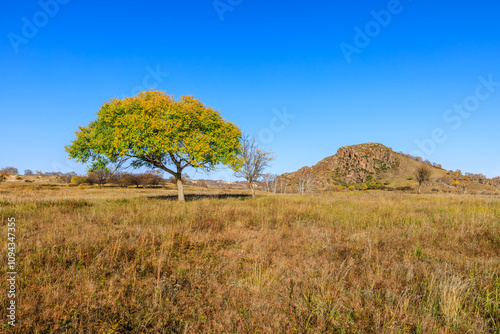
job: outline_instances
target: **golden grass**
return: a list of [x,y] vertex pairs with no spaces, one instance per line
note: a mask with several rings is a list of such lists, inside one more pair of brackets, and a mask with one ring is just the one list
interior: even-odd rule
[[[500,203],[498,199],[447,195],[421,195],[371,191],[300,196],[296,195],[261,196],[254,200],[246,198],[202,199],[184,203],[137,196],[155,195],[163,190],[132,191],[116,189],[80,194],[88,190],[41,190],[39,198],[17,189],[2,189],[0,204],[3,227],[7,225],[7,217],[16,217],[18,223],[19,325],[11,332],[104,333],[307,333],[494,333],[500,331]],[[1,304],[6,305],[6,293],[1,293]],[[2,308],[0,318],[6,320],[6,310]],[[6,247],[2,247],[0,255],[5,258]]]

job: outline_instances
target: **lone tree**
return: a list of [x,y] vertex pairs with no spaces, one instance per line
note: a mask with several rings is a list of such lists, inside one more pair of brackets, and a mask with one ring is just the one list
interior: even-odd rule
[[248,186],[251,191],[253,199],[255,197],[255,192],[254,185],[264,174],[265,169],[269,166],[270,161],[274,160],[271,153],[263,150],[256,142],[255,137],[250,137],[246,135],[241,138],[242,152],[241,151],[242,167],[235,172],[235,176],[241,178],[246,178]]
[[177,100],[161,91],[149,90],[127,98],[119,99],[115,98],[103,105],[97,114],[97,119],[85,127],[80,127],[72,144],[66,147],[69,157],[84,163],[91,162],[94,169],[111,164],[116,164],[121,168],[128,161],[133,168],[147,167],[160,169],[174,176],[177,184],[179,201],[184,201],[184,192],[182,180],[182,172],[188,166],[209,172],[221,163],[237,170],[241,164],[241,145],[239,141],[242,133],[237,126],[223,119],[219,113],[191,96],[184,96]]
[[0,173],[11,174],[18,174],[18,169],[14,167],[10,166],[6,167],[5,167],[1,169],[0,168]]
[[99,188],[103,188],[102,187],[108,180],[112,174],[108,168],[98,168],[88,173],[87,178],[90,184],[94,184],[94,183],[98,184]]
[[422,184],[430,180],[432,174],[432,170],[427,166],[425,165],[421,165],[423,166],[420,166],[415,169],[414,176],[418,183],[419,184],[418,191],[419,195],[421,192],[421,188]]

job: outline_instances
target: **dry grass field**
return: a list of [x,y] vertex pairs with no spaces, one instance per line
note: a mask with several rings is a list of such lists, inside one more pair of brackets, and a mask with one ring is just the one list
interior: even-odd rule
[[[182,203],[160,196],[170,192],[159,189],[121,189],[36,188],[2,187],[0,191],[0,207],[5,240],[7,217],[15,217],[17,223],[18,323],[14,330],[6,330],[6,309],[1,309],[2,331],[18,333],[421,333],[500,333],[500,198],[445,194],[415,194],[375,191],[301,195],[261,195],[254,200],[246,197],[200,198]],[[2,242],[1,257],[6,258],[6,242]],[[7,293],[0,293],[1,304],[6,305]],[[2,290],[7,291],[7,282],[2,280]]]

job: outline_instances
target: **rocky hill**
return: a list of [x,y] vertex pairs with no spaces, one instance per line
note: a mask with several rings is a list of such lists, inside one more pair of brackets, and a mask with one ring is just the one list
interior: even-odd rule
[[[312,167],[304,167],[295,172],[281,175],[280,179],[285,180],[290,189],[300,192],[330,190],[339,186],[347,187],[352,186],[358,188],[362,185],[377,187],[385,187],[406,188],[416,186],[416,181],[412,179],[415,169],[424,163],[395,152],[390,148],[378,143],[367,143],[357,145],[347,146],[339,148],[336,154],[325,158]],[[473,182],[469,182],[462,175],[454,177],[453,172],[438,167],[426,165],[432,170],[432,179],[430,183],[434,183],[434,188],[439,188],[444,191],[448,188],[455,190],[454,184],[457,180],[463,183],[468,183],[469,189]],[[481,191],[497,192],[499,188],[478,182],[473,187]]]

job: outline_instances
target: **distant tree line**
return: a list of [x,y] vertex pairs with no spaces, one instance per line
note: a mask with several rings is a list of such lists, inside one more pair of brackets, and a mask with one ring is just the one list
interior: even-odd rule
[[106,184],[109,184],[121,187],[128,187],[132,186],[139,187],[154,187],[175,182],[173,178],[168,179],[164,179],[160,170],[153,170],[142,173],[116,172],[111,172],[107,170],[99,169],[89,173],[85,176],[80,176],[76,175],[71,179],[70,183],[74,185],[80,185],[84,184],[93,185],[97,185],[101,187]]

